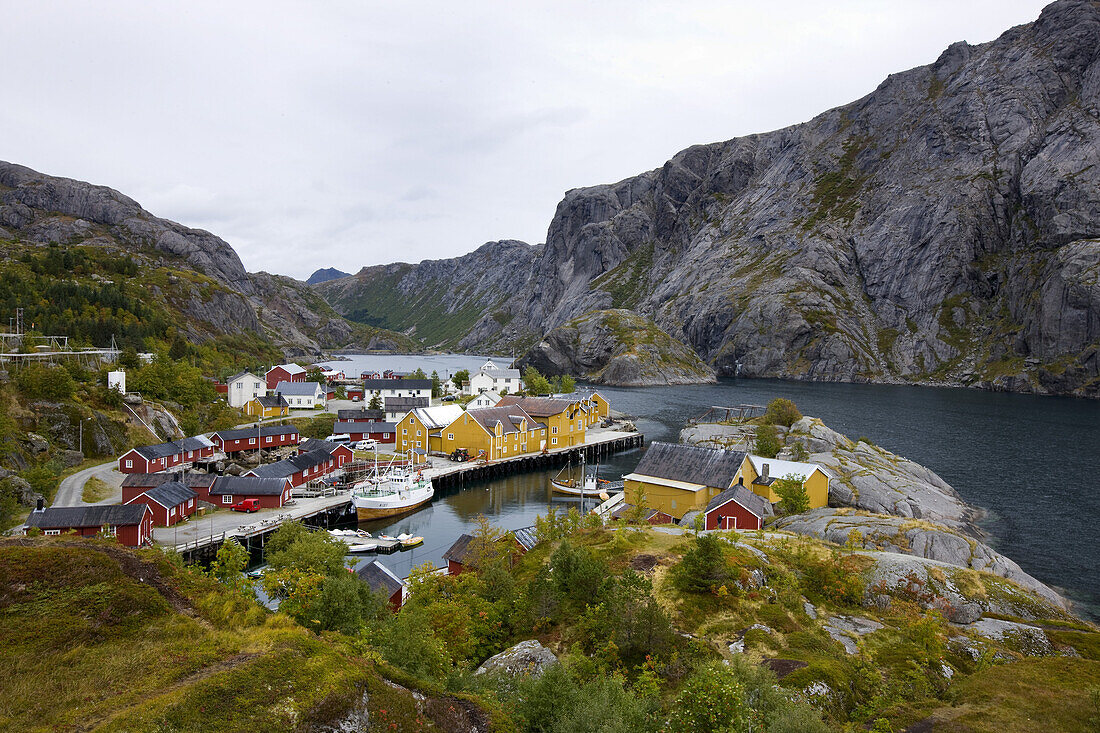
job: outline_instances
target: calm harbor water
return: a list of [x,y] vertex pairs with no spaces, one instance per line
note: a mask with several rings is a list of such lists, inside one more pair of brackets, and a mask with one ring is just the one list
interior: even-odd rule
[[[713,405],[764,404],[778,396],[794,400],[804,414],[821,418],[826,424],[854,439],[865,435],[878,445],[931,468],[955,488],[965,501],[988,512],[982,523],[988,542],[1037,578],[1061,590],[1087,614],[1100,619],[1100,531],[1096,523],[1100,515],[1100,402],[954,389],[883,385],[808,383],[773,380],[722,380],[716,385],[650,388],[600,388],[616,410],[632,415],[647,440],[676,440],[685,422]],[[478,514],[484,514],[497,525],[511,530],[532,524],[551,502],[567,510],[569,499],[551,497],[548,484],[555,471],[519,475],[438,494],[430,506],[411,516],[362,525],[370,531],[407,532],[426,537],[422,547],[381,558],[392,569],[404,577],[412,567],[426,563],[443,564],[442,554],[462,532],[471,532]],[[405,369],[396,359],[444,374],[484,363],[485,357],[455,356],[416,357],[356,356],[340,368]],[[616,455],[600,469],[601,476],[612,478],[633,469],[643,453],[641,449]]]

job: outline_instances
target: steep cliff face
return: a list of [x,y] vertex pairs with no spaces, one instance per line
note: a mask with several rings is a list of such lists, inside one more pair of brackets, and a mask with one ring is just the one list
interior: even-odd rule
[[[1047,7],[1038,19],[983,45],[953,44],[935,63],[890,76],[869,96],[790,128],[686,149],[660,168],[618,183],[568,191],[556,210],[543,252],[531,263],[530,278],[459,343],[487,347],[537,337],[585,312],[615,307],[633,309],[687,343],[722,373],[815,379],[949,382],[1025,391],[1100,394],[1100,5],[1084,0],[1062,0]],[[480,273],[459,273],[477,302]]]
[[618,309],[592,312],[573,319],[549,333],[518,362],[521,369],[529,365],[548,375],[572,374],[595,383],[622,386],[639,386],[711,383],[716,381],[715,373],[686,345],[670,336],[647,319],[627,310]]

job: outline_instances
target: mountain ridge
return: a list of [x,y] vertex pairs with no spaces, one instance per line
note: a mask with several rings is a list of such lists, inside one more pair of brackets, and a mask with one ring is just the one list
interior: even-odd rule
[[[403,282],[430,285],[449,309],[471,302],[492,303],[452,344],[466,349],[537,343],[543,334],[585,312],[628,307],[690,345],[721,374],[840,381],[886,381],[961,384],[1001,390],[1100,395],[1100,70],[1100,8],[1083,0],[1060,0],[1044,9],[1039,18],[982,45],[952,44],[931,64],[890,75],[870,95],[780,130],[685,148],[661,167],[615,183],[569,190],[557,206],[543,248],[527,263],[507,262],[508,282],[468,269],[462,257],[452,259],[449,280],[432,276],[441,266],[406,265],[398,274]],[[317,286],[338,311],[354,319],[385,319],[345,281],[334,298],[334,287]],[[378,286],[377,276],[360,271],[357,282],[365,289]],[[414,329],[439,314],[427,311],[402,326]]]

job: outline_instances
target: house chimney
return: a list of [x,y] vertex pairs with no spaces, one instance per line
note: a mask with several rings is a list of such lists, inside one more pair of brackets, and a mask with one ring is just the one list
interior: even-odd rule
[[44,511],[44,499],[42,496],[38,496],[36,502],[36,506],[35,511],[40,512]]
[[763,463],[762,467],[762,471],[761,478],[765,480],[769,478],[769,463]]

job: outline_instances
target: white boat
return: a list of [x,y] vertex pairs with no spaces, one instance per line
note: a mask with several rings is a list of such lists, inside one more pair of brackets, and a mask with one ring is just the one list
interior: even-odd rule
[[379,479],[374,478],[356,483],[351,492],[351,501],[356,508],[358,519],[362,521],[398,515],[412,511],[431,500],[434,495],[434,488],[430,479],[425,477],[421,471],[402,468],[393,470]]
[[349,544],[348,549],[349,553],[369,552],[377,550],[380,543],[377,541],[370,541],[366,542]]
[[570,475],[563,478],[562,474],[567,472],[571,473],[572,465],[565,466],[551,481],[552,489],[557,492],[576,496],[597,498],[601,493],[608,493],[621,490],[623,486],[623,481],[614,482],[598,478],[598,468],[589,473],[587,472],[584,457],[582,453],[580,466],[582,479],[578,480]]

